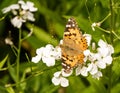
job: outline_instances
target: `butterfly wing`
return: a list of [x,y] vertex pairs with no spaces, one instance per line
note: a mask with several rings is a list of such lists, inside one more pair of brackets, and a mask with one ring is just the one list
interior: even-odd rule
[[83,51],[87,49],[87,43],[85,37],[82,36],[82,34],[79,29],[77,23],[76,23],[74,18],[70,18],[68,21],[68,24],[67,22],[66,27],[63,38],[63,44],[61,45],[62,53],[62,65],[66,72],[69,72],[69,70],[75,67],[79,64],[82,64],[83,62],[84,56]]

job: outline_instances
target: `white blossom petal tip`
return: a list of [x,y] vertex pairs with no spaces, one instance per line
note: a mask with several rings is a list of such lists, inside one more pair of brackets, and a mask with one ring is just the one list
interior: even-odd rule
[[20,8],[18,4],[13,4],[9,6],[2,9],[2,11],[4,14],[13,10],[18,10]]
[[69,82],[66,78],[62,76],[62,71],[59,71],[54,73],[54,77],[52,78],[52,82],[55,86],[60,85],[63,87],[65,87],[69,86]]
[[38,63],[40,61],[41,57],[40,56],[36,56],[31,58],[33,59],[31,61],[35,63]]

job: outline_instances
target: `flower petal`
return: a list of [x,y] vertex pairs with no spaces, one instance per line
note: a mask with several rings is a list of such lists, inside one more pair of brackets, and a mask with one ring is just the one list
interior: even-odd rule
[[110,54],[114,53],[114,49],[113,46],[109,45],[108,45],[110,53]]
[[91,75],[92,73],[92,75],[98,72],[98,68],[97,68],[96,64],[92,63],[90,64],[89,65],[87,69],[87,71],[89,71]]
[[99,47],[101,48],[97,48],[98,52],[101,56],[101,57],[105,57],[109,55],[109,49],[106,47]]
[[81,66],[78,66],[75,71],[76,71],[76,76],[80,75],[81,73]]
[[93,22],[91,26],[93,31],[95,31],[95,28],[93,27],[97,26],[95,22],[94,23]]
[[81,75],[84,76],[88,76],[88,72],[87,67],[83,66],[85,67],[81,67],[83,68],[80,70]]
[[63,68],[62,70],[61,73],[62,71],[62,76],[66,77],[70,76],[73,72],[73,70],[72,70],[68,73],[65,72]]
[[83,52],[85,56],[89,56],[90,54],[90,50],[86,49],[88,50],[86,50]]
[[11,12],[9,11],[14,10],[19,9],[19,5],[17,4],[13,4],[9,6],[2,9],[2,12],[4,13]]
[[60,79],[60,78],[53,77],[52,79],[52,83],[56,86],[59,85],[61,80]]
[[84,34],[83,37],[84,35],[87,41],[88,46],[90,46],[91,41],[91,37],[93,37],[89,34]]
[[32,57],[32,60],[31,61],[35,63],[38,63],[41,59],[41,57],[37,55],[38,56]]
[[108,57],[103,58],[103,62],[109,65],[112,63],[112,57],[110,56],[106,56]]
[[106,68],[106,64],[107,63],[103,62],[102,58],[101,60],[97,61],[96,64],[99,68],[104,69]]
[[29,11],[33,12],[37,11],[37,8],[34,7],[34,3],[33,3],[29,1],[26,2],[26,3],[29,9]]
[[44,47],[40,47],[42,48],[39,48],[36,50],[36,54],[39,55],[41,55],[41,57],[44,50]]
[[61,49],[58,45],[56,48],[55,46],[54,52],[55,50],[54,55],[55,59],[60,59],[61,57]]
[[66,87],[69,86],[69,82],[66,78],[62,77],[59,79],[61,79],[61,83],[60,81],[62,87]]
[[98,71],[96,74],[92,75],[92,77],[98,79],[98,81],[101,76],[102,78],[102,72]]
[[42,57],[42,60],[44,64],[45,62],[48,67],[56,65],[55,64],[55,58],[53,57]]
[[54,73],[54,77],[60,77],[61,73],[61,71],[56,72]]
[[26,21],[21,18],[17,16],[15,17],[12,19],[11,18],[11,23],[12,23],[14,27],[21,28],[23,22],[24,22]]
[[98,45],[101,47],[107,47],[107,43],[105,42],[101,39],[98,41]]

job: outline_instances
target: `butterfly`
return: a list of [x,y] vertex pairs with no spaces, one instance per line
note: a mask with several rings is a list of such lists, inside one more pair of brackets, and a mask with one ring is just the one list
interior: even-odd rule
[[88,47],[87,42],[85,38],[82,34],[82,33],[78,27],[77,23],[73,17],[69,18],[67,23],[66,26],[63,37],[63,41],[61,45],[60,45],[62,53],[62,59],[61,57],[62,61],[62,66],[65,72],[69,73],[71,70],[72,69],[78,66],[79,65],[83,64],[84,62],[84,56],[83,51],[87,49]]

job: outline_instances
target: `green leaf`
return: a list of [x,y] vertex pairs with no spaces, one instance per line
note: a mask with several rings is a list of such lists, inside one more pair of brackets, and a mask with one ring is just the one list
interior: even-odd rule
[[16,69],[12,67],[12,66],[8,60],[8,69],[11,76],[16,83]]
[[[25,69],[21,78],[21,81],[20,85],[22,90],[25,90],[26,88],[26,80],[25,82],[26,77],[25,79],[27,72],[26,74],[26,70]],[[22,81],[23,81],[23,82],[22,83]]]
[[0,68],[1,70],[7,60],[8,58],[8,54],[0,63]]

